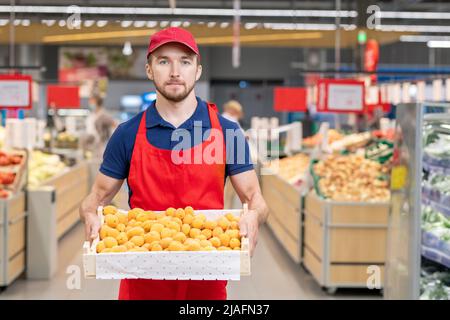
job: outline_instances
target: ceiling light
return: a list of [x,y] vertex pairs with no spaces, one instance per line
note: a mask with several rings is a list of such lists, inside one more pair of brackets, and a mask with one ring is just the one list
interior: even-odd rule
[[435,26],[429,25],[377,25],[374,29],[386,32],[435,32],[437,33],[450,32],[450,26],[445,26],[441,25],[439,26],[433,25]]
[[0,19],[0,26],[4,26],[8,24],[9,22],[9,20],[7,19]]
[[99,27],[103,27],[107,25],[108,23],[108,21],[106,20],[100,20],[98,21],[97,21],[96,25]]
[[123,48],[122,53],[127,56],[131,55],[133,52],[133,50],[130,42],[128,41],[126,41]]
[[62,27],[66,26],[66,21],[64,20],[60,20],[58,23],[59,26]]
[[136,21],[133,23],[134,27],[140,28],[145,26],[146,24],[146,22],[144,21]]
[[56,22],[56,20],[42,20],[41,22],[49,27],[53,26]]
[[381,18],[404,19],[450,19],[450,13],[446,12],[409,12],[389,11],[380,11],[376,13],[376,15]]
[[133,22],[128,20],[125,20],[121,22],[121,26],[125,28],[129,27],[131,26]]
[[401,35],[400,37],[400,41],[403,42],[426,42],[434,40],[439,41],[450,41],[450,36],[441,36],[423,35]]
[[258,23],[245,23],[244,28],[248,30],[253,29],[256,27],[257,27]]
[[[79,6],[80,14],[111,15],[183,15],[206,16],[234,16],[236,12],[232,9],[189,8],[178,8],[174,9],[168,8],[153,8],[131,7],[89,7]],[[348,17],[352,18],[357,17],[357,11],[342,10],[338,11],[334,10],[283,10],[261,9],[257,10],[247,9],[241,9],[239,12],[240,16],[265,17],[328,17],[332,18],[339,17]],[[55,13],[66,14],[69,6],[13,6],[1,5],[0,12],[4,13],[8,13],[13,10],[17,13]]]
[[86,27],[90,27],[94,25],[95,23],[95,21],[93,20],[87,20],[85,21],[84,21],[83,25]]
[[173,21],[170,23],[171,27],[180,27],[182,24],[182,22],[180,21]]
[[216,24],[216,22],[208,22],[207,25],[210,29],[211,28],[215,26]]
[[191,24],[189,21],[184,21],[186,22],[183,22],[182,26],[185,28],[189,27]]
[[160,27],[165,28],[169,25],[169,21],[161,21],[160,23]]
[[156,27],[158,24],[158,22],[154,21],[148,21],[146,25],[147,27],[152,28]]
[[220,22],[220,27],[223,28],[227,28],[229,26],[229,22],[222,22],[221,24]]
[[19,19],[15,19],[13,24],[15,25],[13,26],[19,26],[21,24],[21,20]]
[[450,41],[428,41],[427,44],[428,47],[431,48],[450,48]]

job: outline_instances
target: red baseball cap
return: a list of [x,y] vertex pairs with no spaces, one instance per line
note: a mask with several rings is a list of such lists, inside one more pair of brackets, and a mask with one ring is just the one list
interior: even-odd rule
[[186,46],[190,49],[196,54],[200,57],[199,51],[195,40],[192,34],[188,31],[182,28],[174,27],[170,27],[159,31],[153,34],[150,38],[150,42],[148,47],[147,56],[147,60],[150,53],[151,53],[163,45],[169,43],[180,43]]

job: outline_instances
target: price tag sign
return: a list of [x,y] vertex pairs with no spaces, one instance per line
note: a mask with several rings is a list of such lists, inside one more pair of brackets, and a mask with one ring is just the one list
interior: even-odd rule
[[32,105],[32,77],[28,75],[0,75],[0,108],[19,109],[31,109]]
[[364,82],[362,81],[346,79],[320,79],[318,82],[318,97],[317,112],[360,113],[365,112],[365,89]]

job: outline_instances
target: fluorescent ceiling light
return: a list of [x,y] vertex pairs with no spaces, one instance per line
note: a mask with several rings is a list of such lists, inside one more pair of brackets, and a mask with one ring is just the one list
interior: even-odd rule
[[431,48],[450,48],[450,41],[428,41],[427,44],[428,47]]
[[66,26],[66,21],[64,20],[60,20],[58,23],[59,26],[62,27]]
[[7,19],[0,19],[0,26],[4,26],[8,24],[9,22],[9,20]]
[[229,23],[227,22],[222,22],[221,24],[220,22],[220,27],[223,28],[227,28],[229,25]]
[[216,24],[216,22],[208,22],[207,25],[210,29],[211,28],[215,26]]
[[[324,31],[328,30],[329,31],[336,30],[336,25],[334,24],[318,24],[296,23],[298,24],[292,23],[263,23],[264,27],[267,28],[275,30],[324,30]],[[346,28],[356,28],[356,26],[355,25],[351,25],[341,24],[341,27]]]
[[435,40],[438,41],[450,41],[450,36],[441,36],[423,35],[401,35],[400,37],[400,41],[403,42],[426,42]]
[[441,26],[423,25],[377,25],[374,30],[378,30],[386,32],[433,32],[437,33],[450,32],[450,26],[445,26],[439,25]]
[[402,19],[450,19],[450,13],[446,12],[408,12],[384,11],[380,11],[376,13],[376,16],[381,18]]
[[169,25],[169,21],[161,21],[160,23],[160,27],[164,28],[168,26]]
[[185,28],[189,27],[191,24],[189,21],[186,21],[182,23],[182,26]]
[[156,21],[148,21],[146,25],[148,28],[153,28],[157,26],[158,24],[158,22]]
[[21,26],[30,26],[31,23],[29,19],[26,19],[22,20],[21,24],[23,25]]
[[[235,9],[219,9],[197,8],[178,8],[174,9],[168,8],[122,7],[87,7],[79,6],[80,14],[94,14],[99,15],[103,14],[112,15],[116,14],[121,15],[182,15],[205,16],[235,16]],[[283,10],[261,9],[257,10],[247,9],[242,9],[237,11],[241,16],[262,17],[328,17],[332,18],[339,17],[348,17],[352,18],[357,17],[357,11],[342,10],[338,11],[334,10]],[[8,13],[13,10],[17,13],[55,13],[66,14],[69,6],[13,6],[1,5],[0,12],[4,13]]]

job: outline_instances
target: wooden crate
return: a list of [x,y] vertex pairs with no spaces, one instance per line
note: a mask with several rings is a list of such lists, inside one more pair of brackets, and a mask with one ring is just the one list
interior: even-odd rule
[[[96,253],[96,247],[101,238],[97,237],[92,243],[86,241],[83,246],[83,262],[85,278],[90,279],[120,279],[137,278],[146,279],[185,280],[189,279],[202,280],[240,280],[240,276],[249,276],[251,272],[251,262],[249,250],[249,239],[244,237],[241,240],[241,250],[235,252],[231,251],[212,251],[208,252],[196,251],[185,251],[135,252],[113,253]],[[194,214],[203,214],[209,219],[215,220],[228,213],[239,216],[247,212],[248,207],[245,203],[243,209],[223,210],[196,210]],[[230,265],[236,263],[240,266],[233,275],[227,274]],[[103,207],[98,207],[97,212],[103,226],[104,222]],[[107,275],[102,274],[102,269],[112,265],[114,270],[108,269]],[[140,268],[133,271],[131,266],[140,265]],[[126,215],[127,211],[119,210]],[[158,214],[163,211],[154,211]],[[200,264],[196,261],[206,262]],[[200,276],[197,271],[201,272]]]
[[367,287],[368,271],[368,266],[376,266],[380,268],[382,284],[384,273],[384,266],[386,255],[386,243],[389,203],[374,203],[340,202],[322,199],[312,190],[305,198],[304,218],[305,222],[304,233],[304,265],[313,275],[320,285],[331,289],[339,287]]
[[0,286],[3,287],[7,286],[25,271],[26,227],[26,215],[25,196],[24,192],[20,192],[9,199],[0,200],[0,258]]
[[302,236],[302,215],[301,217],[302,203],[301,190],[293,186],[277,175],[261,175],[262,193],[270,211],[267,223],[277,239],[296,263],[301,263]]
[[81,203],[88,194],[90,186],[89,169],[87,162],[81,162],[81,163],[73,167],[59,175],[45,182],[43,186],[49,186],[55,188],[56,200],[57,235],[59,239],[79,221],[79,217],[78,210]]

